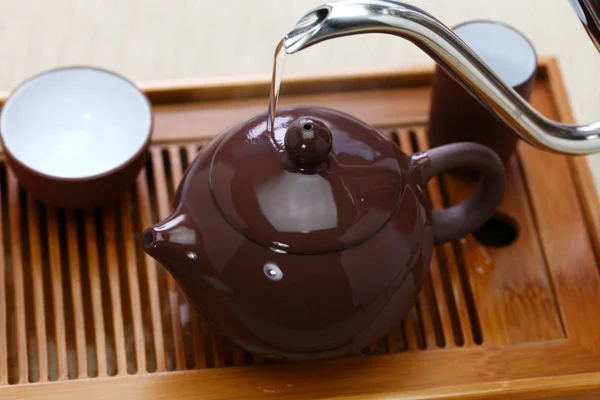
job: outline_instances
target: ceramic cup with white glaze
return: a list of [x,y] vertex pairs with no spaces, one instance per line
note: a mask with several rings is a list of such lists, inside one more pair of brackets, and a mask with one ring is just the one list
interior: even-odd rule
[[153,116],[151,106],[146,96],[131,82],[118,74],[98,68],[83,66],[60,68],[46,71],[28,79],[13,90],[3,107],[0,117],[0,137],[9,165],[21,185],[36,198],[50,205],[68,208],[87,208],[103,204],[120,196],[135,179],[146,160],[153,124]]
[[[430,144],[435,147],[454,142],[474,142],[482,144],[494,150],[503,162],[507,162],[514,152],[518,141],[518,135],[503,122],[482,105],[440,67],[436,66],[432,90],[429,130]],[[537,56],[534,47],[524,34],[512,27],[499,22],[486,20],[476,20],[463,23],[453,28],[454,32],[504,81],[526,100],[529,100],[532,94],[537,70]]]

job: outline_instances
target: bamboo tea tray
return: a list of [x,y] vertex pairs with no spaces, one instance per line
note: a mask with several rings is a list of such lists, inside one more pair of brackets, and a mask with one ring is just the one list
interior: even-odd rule
[[[2,161],[0,171],[0,399],[96,400],[101,399],[291,399],[442,398],[495,399],[552,397],[570,399],[600,399],[600,206],[585,159],[542,152],[522,142],[508,166],[508,189],[498,214],[477,234],[437,248],[426,285],[411,312],[383,339],[364,350],[364,356],[315,363],[278,364],[247,354],[210,330],[188,306],[163,268],[141,252],[139,242],[141,230],[169,213],[173,193],[183,172],[206,141],[234,123],[266,110],[269,81],[241,80],[144,86],[155,109],[155,129],[149,162],[127,194],[110,206],[84,213],[51,209],[32,200]],[[428,148],[427,123],[432,69],[284,79],[281,104],[316,104],[341,109],[376,126],[407,153]],[[557,63],[549,58],[541,62],[531,104],[546,115],[569,123],[573,120]],[[428,194],[435,208],[459,201],[470,189],[468,184],[448,175],[431,181]]]

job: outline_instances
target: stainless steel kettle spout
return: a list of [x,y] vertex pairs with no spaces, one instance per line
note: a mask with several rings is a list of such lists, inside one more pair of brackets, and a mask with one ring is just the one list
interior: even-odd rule
[[[303,17],[285,37],[284,45],[288,54],[294,53],[323,41],[344,36],[367,33],[392,34],[409,40],[424,51],[485,106],[505,122],[523,139],[533,145],[545,150],[568,154],[588,154],[600,152],[600,121],[588,124],[570,125],[553,121],[542,115],[501,79],[449,28],[430,14],[412,5],[390,0],[342,0],[317,7]],[[569,0],[595,44],[600,52],[600,0]]]
[[600,53],[600,0],[570,0],[571,4],[587,31],[590,38]]

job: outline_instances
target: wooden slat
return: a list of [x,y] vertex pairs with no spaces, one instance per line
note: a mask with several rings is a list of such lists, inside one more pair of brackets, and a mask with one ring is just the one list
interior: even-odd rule
[[138,374],[147,372],[147,362],[146,357],[142,316],[142,309],[144,306],[141,299],[138,270],[135,251],[136,243],[134,239],[134,230],[132,222],[131,195],[129,192],[120,200],[120,214],[122,218],[122,224],[125,254],[125,266],[127,273],[131,307],[135,350],[136,352],[136,361]]
[[[199,361],[199,356],[204,357],[204,345],[201,339],[203,334],[200,330],[200,321],[196,311],[191,306],[191,326],[192,342],[195,365],[196,368],[205,367],[206,363],[205,359]],[[175,146],[169,146],[169,153],[171,162],[172,182],[172,193],[176,192],[184,174],[179,147]],[[186,153],[189,163],[192,163],[197,153],[197,145],[186,146]]]
[[392,354],[397,352],[401,350],[401,348],[405,344],[400,342],[403,341],[401,328],[399,324],[395,324],[392,328],[388,333],[386,337],[387,344],[388,348],[388,352]]
[[427,293],[428,288],[426,287],[430,285],[427,279],[426,279],[422,288],[418,296],[418,300],[420,308],[421,314],[421,320],[423,327],[425,337],[426,347],[428,349],[433,349],[437,347],[437,341],[436,337],[434,324],[433,319],[433,314],[434,312],[431,308]]
[[196,144],[189,144],[185,146],[184,145],[184,149],[187,157],[187,164],[188,164],[187,168],[193,164],[195,160],[198,155],[198,145]]
[[[175,281],[171,275],[167,272],[167,281],[168,299],[169,303],[175,353],[175,365],[177,370],[181,370],[185,369],[185,352],[179,305],[179,289]],[[154,146],[151,150],[157,204],[158,208],[159,219],[165,219],[169,215],[171,207],[170,207],[166,177],[160,147]]]
[[53,309],[55,329],[55,338],[57,358],[57,376],[59,380],[68,378],[68,365],[64,308],[62,268],[59,235],[59,231],[57,221],[57,209],[49,208],[47,214],[47,228],[50,272],[52,289]]
[[122,302],[121,298],[122,296],[120,284],[119,266],[115,233],[116,218],[120,217],[115,214],[113,206],[106,206],[103,219],[104,225],[104,238],[106,247],[108,280],[111,299],[113,327],[113,333],[115,348],[118,375],[127,375],[127,354],[126,350]]
[[[206,351],[205,351],[203,338],[205,334],[202,330],[202,326],[200,317],[197,311],[192,308],[191,318],[193,342],[196,368],[206,368]],[[188,167],[193,163],[198,153],[197,146],[196,144],[186,145],[185,147],[188,163]]]
[[408,351],[415,351],[418,349],[417,330],[417,322],[415,318],[417,312],[415,306],[413,306],[405,317],[403,321],[405,334],[405,338],[407,346]]
[[451,348],[456,347],[456,342],[454,339],[454,332],[452,328],[452,322],[447,303],[448,300],[453,301],[453,299],[447,299],[446,296],[443,285],[443,279],[440,270],[440,264],[435,251],[434,251],[430,265],[429,272],[436,303],[438,314],[440,317],[441,327],[445,340],[445,348]]
[[[146,271],[149,294],[149,303],[152,321],[152,326],[155,350],[157,368],[157,372],[161,372],[166,371],[166,365],[165,348],[163,330],[161,315],[161,308],[158,288],[157,263],[152,257],[145,255],[144,258],[146,266]],[[136,184],[137,195],[139,203],[140,223],[140,229],[144,229],[151,224],[150,200],[148,186],[146,180],[146,174],[144,170],[138,176]]]
[[[467,302],[462,285],[454,251],[450,242],[440,246],[444,255],[445,267],[449,277],[452,290],[453,298],[450,299],[446,297],[446,302],[453,301],[456,307],[457,312],[464,343],[464,345],[469,346],[474,344],[472,329],[468,308],[466,302]],[[434,177],[428,182],[427,186],[433,209],[440,209],[444,207],[444,202],[441,193],[440,181],[438,177]],[[418,147],[422,149],[426,149],[430,148],[428,139],[425,131],[422,129],[416,131],[416,136]],[[410,145],[408,135],[401,135],[400,139],[406,149]]]
[[452,299],[447,299],[450,301],[454,301],[456,308],[464,346],[472,346],[475,342],[472,325],[469,314],[465,292],[461,283],[460,274],[455,256],[455,252],[450,244],[443,244],[442,249],[445,261],[444,264],[449,276],[452,292]]
[[27,340],[25,299],[23,273],[23,265],[21,243],[21,223],[20,218],[21,212],[19,198],[19,185],[12,171],[7,170],[8,182],[7,180],[8,194],[8,199],[11,211],[9,218],[11,237],[12,272],[14,296],[14,316],[16,324],[16,338],[18,370],[18,383],[25,383],[29,381]]
[[34,301],[33,303],[35,319],[35,326],[37,349],[38,371],[38,381],[43,382],[48,381],[48,349],[46,328],[43,264],[42,264],[40,239],[39,218],[35,201],[28,195],[27,201],[28,207],[28,222],[29,236],[30,258],[31,273],[33,296]]
[[244,352],[239,346],[235,345],[233,345],[233,362],[235,366],[245,365],[245,356]]
[[86,247],[87,251],[87,263],[90,288],[90,293],[88,294],[91,298],[93,319],[95,336],[95,348],[97,359],[98,376],[106,376],[108,372],[106,340],[105,337],[106,334],[104,322],[102,298],[101,281],[99,266],[99,256],[97,246],[97,239],[95,219],[93,212],[88,211],[85,216]]
[[218,333],[217,334],[213,328],[209,328],[211,341],[214,366],[218,368],[226,366],[225,358],[223,353],[222,338]]
[[66,212],[67,241],[71,295],[73,307],[75,334],[75,342],[77,358],[77,377],[84,378],[88,376],[87,354],[85,323],[85,316],[80,265],[77,227],[74,212]]
[[192,326],[193,344],[194,350],[195,368],[206,368],[206,353],[203,338],[206,332],[203,332],[200,318],[197,312],[194,310],[192,313],[192,318],[191,320]]
[[7,273],[7,269],[5,253],[6,250],[4,246],[4,235],[9,233],[4,231],[4,226],[2,222],[5,215],[5,205],[2,200],[2,196],[0,196],[0,386],[8,384],[8,332],[7,315],[8,309],[7,298],[7,281],[6,277]]
[[177,189],[182,178],[183,172],[182,164],[181,162],[181,158],[178,146],[169,146],[168,149],[171,164],[172,182],[172,191],[174,194]]

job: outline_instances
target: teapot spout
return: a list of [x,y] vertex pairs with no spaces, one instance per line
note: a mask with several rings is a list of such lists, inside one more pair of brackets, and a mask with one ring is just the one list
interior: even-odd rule
[[190,227],[189,220],[185,214],[180,214],[174,213],[166,219],[146,229],[142,235],[141,242],[145,252],[172,272],[175,268],[180,268],[185,261],[195,260],[195,250],[198,243],[198,239],[195,230]]
[[156,231],[154,227],[150,227],[143,232],[142,239],[142,244],[144,251],[150,255],[150,256],[155,257],[155,253],[157,238],[161,234]]

